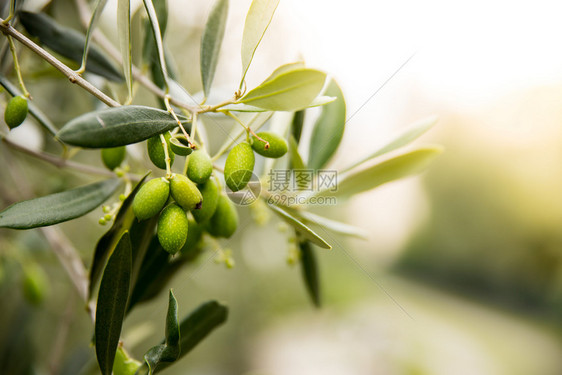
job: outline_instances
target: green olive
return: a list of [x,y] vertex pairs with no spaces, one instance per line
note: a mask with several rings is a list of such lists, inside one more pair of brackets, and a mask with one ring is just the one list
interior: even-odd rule
[[213,167],[211,160],[209,156],[206,152],[201,150],[197,150],[190,155],[188,164],[187,175],[192,181],[196,183],[201,184],[208,180],[211,175]]
[[170,192],[170,183],[164,178],[154,178],[145,183],[138,191],[133,200],[132,208],[134,214],[138,220],[144,220],[152,217],[159,213],[167,202]]
[[179,206],[175,204],[171,204],[165,208],[160,215],[157,228],[157,236],[162,248],[171,254],[175,254],[182,248],[186,241],[188,233],[188,220],[185,211]]
[[232,149],[228,155],[225,164],[224,173],[225,181],[228,187],[234,192],[238,191],[244,188],[248,183],[250,181],[255,163],[255,157],[251,146],[247,143],[241,143],[232,148]]
[[210,178],[203,184],[198,186],[203,198],[203,202],[200,209],[192,211],[193,216],[198,223],[202,223],[206,221],[212,217],[216,209],[218,203],[219,195],[219,189],[216,182],[214,178]]
[[199,224],[194,220],[192,218],[188,218],[188,225],[189,231],[186,241],[181,250],[182,256],[188,259],[193,259],[199,254],[202,249],[202,238],[204,231],[203,225]]
[[10,99],[5,110],[4,117],[6,123],[10,129],[18,127],[25,119],[27,115],[28,111],[28,102],[26,97],[22,95],[18,96],[15,96]]
[[27,301],[34,305],[40,305],[46,297],[48,285],[48,280],[43,269],[36,265],[31,266],[25,266],[24,273],[22,283],[24,298],[25,297]]
[[183,209],[187,211],[200,209],[202,205],[203,197],[195,183],[190,180],[184,175],[178,174],[174,174],[171,180],[170,187],[170,191],[173,198]]
[[[166,169],[165,154],[161,139],[159,135],[148,139],[147,142],[147,149],[149,157],[153,164],[157,167],[161,169]],[[170,137],[170,133],[166,132],[164,135],[168,149],[168,154],[170,158],[170,166],[173,165],[175,154],[172,152],[169,141]]]
[[115,354],[115,357],[113,367],[113,375],[134,375],[138,369],[141,365],[141,363],[130,357],[123,347],[119,346]]
[[279,158],[286,154],[288,149],[287,142],[283,138],[276,134],[271,132],[261,132],[256,135],[268,142],[269,146],[267,149],[265,148],[266,144],[258,139],[254,136],[253,139],[252,147],[255,152],[265,157],[274,158]]
[[113,170],[122,164],[125,158],[126,154],[126,148],[124,145],[119,147],[111,148],[106,148],[101,150],[101,154],[102,160],[104,164],[108,169]]
[[215,237],[221,237],[228,238],[233,235],[237,228],[239,219],[237,211],[231,200],[225,195],[220,195],[216,211],[208,222],[207,227],[208,232]]

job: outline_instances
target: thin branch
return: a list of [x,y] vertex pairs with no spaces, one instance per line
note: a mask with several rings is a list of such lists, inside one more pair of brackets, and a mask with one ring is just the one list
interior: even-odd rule
[[48,52],[36,44],[9,24],[4,24],[2,18],[0,18],[0,31],[6,35],[10,35],[42,58],[66,76],[70,82],[76,84],[84,89],[109,106],[112,107],[120,106],[119,103],[108,96],[79,75],[63,63]]
[[[70,168],[86,174],[92,174],[111,177],[115,177],[115,173],[111,171],[80,163],[75,162],[50,154],[33,150],[13,142],[4,137],[0,140],[11,148],[29,155],[44,161],[59,168]],[[132,181],[140,181],[140,176],[133,174],[127,174],[127,177]]]

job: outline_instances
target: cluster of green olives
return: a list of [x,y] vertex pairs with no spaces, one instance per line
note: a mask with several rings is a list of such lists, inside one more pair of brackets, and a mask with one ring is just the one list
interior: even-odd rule
[[[209,154],[202,150],[190,151],[185,175],[174,173],[165,177],[154,178],[148,181],[139,189],[132,203],[133,212],[138,220],[147,220],[158,215],[157,236],[162,248],[171,254],[180,253],[184,254],[201,247],[202,237],[205,232],[214,237],[230,238],[238,227],[238,213],[233,203],[219,187],[217,179],[212,175],[213,167]],[[227,157],[224,170],[225,183],[233,191],[239,191],[247,185],[251,177],[255,162],[254,152],[266,157],[279,158],[287,152],[287,144],[283,138],[271,132],[262,132],[251,138],[251,143],[243,142],[232,148]],[[185,155],[182,143],[172,142],[175,138],[168,132],[164,134],[165,146],[160,136],[151,137],[147,142],[148,155],[153,164],[160,169],[166,169],[166,156],[172,166],[176,154]],[[102,161],[111,171],[120,166],[126,155],[125,147],[102,149]]]
[[255,163],[255,158],[254,151],[260,155],[271,158],[279,158],[286,154],[288,148],[285,140],[276,134],[271,132],[261,132],[253,136],[250,143],[241,143],[232,148],[226,159],[224,171],[225,182],[230,189],[234,192],[241,190],[247,185],[251,178]]
[[28,102],[26,97],[22,95],[18,95],[20,96],[15,96],[10,99],[6,107],[4,115],[4,119],[9,128],[13,129],[21,125],[27,116],[28,110]]
[[[201,149],[190,154],[186,175],[180,174],[172,174],[171,178],[155,178],[150,180],[140,188],[133,201],[133,211],[138,220],[146,220],[159,214],[157,229],[157,236],[162,247],[172,255],[181,250],[183,254],[198,247],[205,231],[216,237],[223,237],[227,238],[233,235],[238,225],[238,214],[233,204],[225,195],[220,193],[217,181],[212,175],[212,164],[208,155]],[[155,159],[153,153],[151,160]]]

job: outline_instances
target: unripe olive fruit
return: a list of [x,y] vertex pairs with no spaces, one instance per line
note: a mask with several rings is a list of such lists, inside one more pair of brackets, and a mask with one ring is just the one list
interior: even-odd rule
[[188,220],[185,211],[179,206],[175,204],[170,204],[161,213],[158,221],[157,232],[158,239],[161,245],[168,253],[173,254],[177,253],[182,248],[186,241],[188,233]]
[[170,183],[164,178],[155,178],[150,180],[141,187],[135,196],[133,202],[132,207],[134,215],[136,216],[138,220],[144,220],[152,217],[159,213],[167,202],[170,192]]
[[126,154],[126,146],[119,146],[121,147],[110,148],[106,148],[101,150],[101,154],[102,160],[104,164],[108,169],[113,170],[118,167],[122,163],[125,158]]
[[279,158],[286,154],[288,149],[287,142],[283,138],[276,134],[271,132],[261,132],[257,134],[258,136],[269,143],[269,148],[265,148],[266,144],[254,136],[253,139],[252,147],[255,152],[265,157],[274,158]]
[[10,129],[18,127],[25,119],[27,115],[28,109],[28,105],[27,98],[22,95],[18,96],[15,96],[10,99],[5,110],[4,117],[6,123]]
[[198,186],[203,198],[203,202],[200,209],[191,211],[194,218],[198,223],[202,223],[206,221],[212,217],[217,207],[218,202],[219,198],[219,189],[216,182],[214,178],[210,178],[203,184]]
[[238,213],[232,201],[226,195],[220,195],[216,211],[209,221],[207,227],[208,232],[215,237],[221,237],[228,238],[232,236],[236,230],[238,225]]
[[170,191],[173,198],[184,210],[188,211],[201,208],[203,197],[195,183],[190,180],[184,175],[178,174],[174,174],[170,183]]
[[40,305],[43,301],[45,297],[47,292],[48,282],[47,278],[43,270],[39,266],[33,265],[35,266],[26,266],[23,277],[22,284],[24,297],[25,297],[27,301],[34,305]]
[[194,220],[192,218],[188,218],[188,235],[185,243],[180,251],[181,251],[182,256],[188,259],[194,259],[199,253],[202,248],[202,236],[204,232],[204,228],[203,225],[199,224]]
[[[148,139],[147,142],[147,149],[149,157],[153,164],[157,167],[161,169],[166,169],[165,154],[161,139],[159,135]],[[167,131],[164,135],[168,149],[168,154],[170,158],[170,166],[173,164],[175,156],[170,147],[169,141],[170,137],[170,133]]]
[[232,148],[232,149],[228,155],[225,163],[224,174],[226,185],[234,192],[243,189],[247,184],[251,178],[255,162],[255,157],[251,146],[247,143],[241,143]]
[[176,154],[181,156],[185,156],[190,155],[193,151],[193,149],[191,148],[187,139],[185,136],[180,134],[181,135],[176,135],[170,139],[169,145],[174,154]]
[[188,167],[187,171],[187,175],[192,181],[196,183],[201,184],[208,180],[211,175],[213,166],[211,160],[209,156],[206,152],[201,150],[197,150],[192,153],[189,157]]

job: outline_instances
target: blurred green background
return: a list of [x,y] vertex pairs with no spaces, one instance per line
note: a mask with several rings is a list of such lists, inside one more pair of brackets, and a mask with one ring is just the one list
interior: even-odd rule
[[[289,244],[275,216],[261,227],[254,224],[250,208],[242,208],[241,230],[225,246],[232,248],[237,267],[231,270],[214,263],[210,250],[171,281],[182,316],[206,300],[216,299],[230,306],[229,320],[183,360],[165,372],[171,374],[309,375],[386,374],[554,375],[562,373],[562,125],[562,54],[551,47],[562,33],[562,26],[552,21],[555,3],[512,5],[507,16],[500,4],[473,3],[465,8],[432,1],[423,7],[410,0],[391,5],[310,1],[304,4],[295,0],[282,2],[247,79],[251,88],[279,65],[302,58],[311,66],[329,71],[343,87],[348,106],[348,130],[332,167],[341,168],[369,152],[411,122],[435,114],[441,119],[419,142],[444,144],[446,151],[423,176],[395,182],[332,207],[318,207],[314,210],[365,229],[367,241],[324,233],[335,246],[331,251],[316,249],[321,272],[323,307],[315,310],[306,296],[299,269],[286,263]],[[85,374],[96,366],[89,342],[93,330],[83,306],[41,231],[0,231],[0,373]],[[0,176],[1,207],[28,195],[39,196],[92,180],[2,148]],[[199,92],[199,39],[210,4],[172,0],[167,44],[177,65],[180,82],[192,93]],[[36,102],[58,126],[82,112],[94,109],[95,101],[59,77],[26,50],[21,52],[22,65],[31,72],[27,80]],[[126,320],[123,339],[128,350],[138,358],[162,337],[167,299],[166,294],[140,307]],[[239,47],[244,16],[250,1],[231,1],[227,33],[217,73],[215,95],[227,98],[239,79]],[[101,210],[58,226],[89,266],[94,244],[106,229],[97,225]],[[23,267],[38,267],[44,274],[46,299],[35,306],[23,295]],[[12,139],[54,152],[58,146],[46,138],[31,120],[11,134]],[[49,11],[63,23],[79,28],[75,8],[56,0]],[[138,146],[128,147],[132,166],[149,166]],[[107,11],[100,26],[108,37],[115,38],[114,17]],[[98,151],[80,151],[76,159],[101,166]],[[157,105],[150,95],[139,88],[136,102]],[[206,122],[210,134],[220,137],[213,121]],[[531,25],[523,37],[516,28],[523,23]],[[467,31],[466,26],[480,24],[479,30]],[[310,111],[307,123],[313,122],[315,111]],[[122,86],[112,88],[124,96]]]

